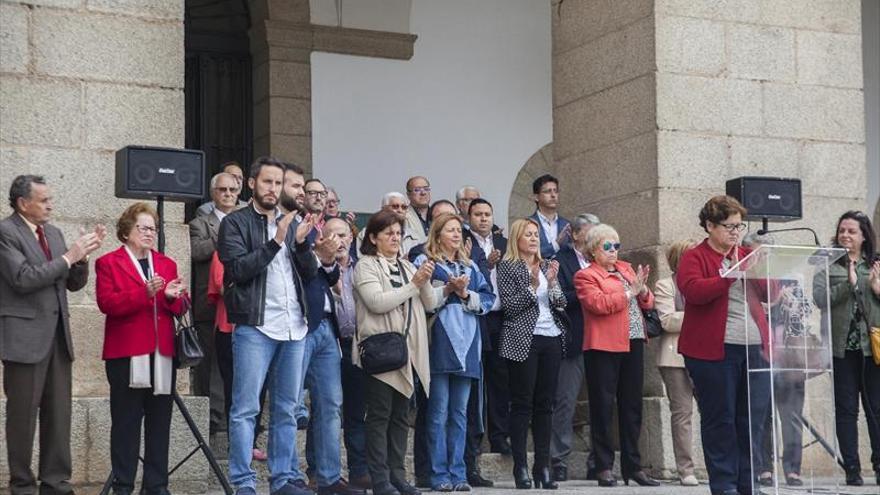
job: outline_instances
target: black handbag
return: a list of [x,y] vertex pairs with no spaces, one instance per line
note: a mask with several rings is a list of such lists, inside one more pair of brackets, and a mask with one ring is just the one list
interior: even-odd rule
[[179,316],[175,316],[175,359],[177,368],[182,369],[197,366],[205,356],[199,338],[197,329],[192,322],[193,320],[189,303],[185,299],[184,303],[185,307],[184,313]]
[[[412,314],[412,301],[409,299],[407,319],[404,333],[392,330],[372,335],[358,342],[359,355],[362,369],[370,375],[374,375],[397,370],[408,364],[409,360],[407,341],[409,333]],[[409,282],[402,266],[398,260],[398,266],[405,285]]]
[[655,338],[660,336],[664,332],[658,311],[652,308],[653,309],[643,309],[642,313],[644,317],[645,328],[645,332],[648,338]]

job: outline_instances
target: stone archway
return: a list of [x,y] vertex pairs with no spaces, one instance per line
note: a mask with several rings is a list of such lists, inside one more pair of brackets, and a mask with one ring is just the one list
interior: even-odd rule
[[515,219],[529,216],[534,213],[535,207],[531,197],[533,181],[538,177],[547,173],[557,176],[553,159],[553,142],[543,146],[532,155],[520,169],[515,180],[510,194],[508,208],[508,226]]

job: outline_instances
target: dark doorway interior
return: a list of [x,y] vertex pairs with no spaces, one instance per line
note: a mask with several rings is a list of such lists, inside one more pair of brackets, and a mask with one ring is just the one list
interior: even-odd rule
[[[250,14],[247,0],[185,0],[185,37],[186,65],[185,70],[186,148],[204,150],[206,161],[206,182],[219,171],[223,162],[236,161],[243,165],[246,173],[253,154],[251,60],[248,33],[250,26]],[[188,204],[186,214],[188,220],[194,216],[197,204]],[[249,198],[249,190],[243,192],[243,199]],[[210,191],[207,182],[205,190]]]

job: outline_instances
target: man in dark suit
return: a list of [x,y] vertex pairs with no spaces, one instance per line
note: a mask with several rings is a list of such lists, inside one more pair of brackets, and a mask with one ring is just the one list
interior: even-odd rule
[[[212,258],[215,251],[220,223],[225,216],[236,209],[239,190],[238,182],[234,176],[228,173],[222,172],[212,178],[210,184],[211,203],[212,207],[208,213],[199,215],[189,223],[192,267],[193,307],[193,315],[206,358],[199,366],[193,369],[192,386],[194,395],[211,396],[210,426],[212,431],[225,430],[226,423],[222,385],[216,377],[220,374],[212,372],[216,364],[213,347],[215,307],[207,300],[208,277]],[[214,383],[212,388],[212,375],[215,375]]]
[[541,257],[545,259],[552,259],[562,246],[569,243],[571,230],[570,222],[558,215],[559,199],[559,186],[558,179],[551,175],[546,174],[533,181],[533,198],[536,204],[536,211],[530,218],[534,219],[539,225],[540,247]]
[[[490,312],[480,318],[482,333],[488,337],[484,340],[483,353],[484,377],[487,395],[488,423],[488,433],[491,451],[507,455],[511,454],[508,427],[509,403],[509,389],[506,361],[497,354],[498,343],[502,326],[502,314],[498,292],[496,271],[495,266],[507,250],[507,240],[500,233],[494,230],[492,205],[486,199],[478,198],[470,202],[468,213],[469,228],[468,237],[474,248],[484,253],[485,267],[480,267],[491,284],[496,297],[496,301]],[[482,435],[474,433],[469,422],[468,440],[466,447],[466,462],[468,469],[469,484],[476,486],[486,486],[480,474],[476,456]],[[479,392],[470,394],[472,398],[476,398]],[[475,409],[476,404],[470,404],[469,409]]]
[[[559,266],[558,280],[567,300],[566,312],[571,326],[567,336],[566,352],[560,364],[553,420],[550,449],[552,471],[555,481],[568,481],[567,460],[570,453],[573,435],[573,421],[576,403],[584,382],[585,372],[583,346],[584,322],[581,307],[573,282],[575,273],[590,265],[584,254],[584,249],[587,232],[595,225],[600,223],[599,218],[591,214],[583,214],[576,217],[571,225],[572,243],[562,246],[556,256]],[[590,467],[588,459],[588,472]]]
[[48,223],[52,210],[52,197],[44,179],[34,174],[15,177],[10,188],[9,200],[14,212],[0,222],[0,356],[4,369],[4,389],[7,399],[5,432],[10,476],[10,491],[13,495],[37,493],[37,481],[31,469],[33,446],[38,410],[40,426],[39,494],[72,494],[70,441],[71,411],[71,364],[74,356],[69,321],[67,290],[76,291],[85,287],[88,277],[88,254],[99,248],[107,230],[100,224],[93,232],[81,235],[68,250],[60,230]]

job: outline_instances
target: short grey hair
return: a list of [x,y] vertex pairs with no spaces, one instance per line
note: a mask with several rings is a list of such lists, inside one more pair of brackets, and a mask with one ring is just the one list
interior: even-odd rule
[[596,215],[589,213],[584,213],[579,215],[578,215],[573,219],[571,223],[573,232],[579,232],[584,228],[588,226],[595,226],[601,224],[600,219]]
[[386,193],[382,196],[381,205],[383,208],[389,204],[391,200],[396,198],[401,200],[408,205],[409,202],[407,196],[399,192],[395,191]]
[[600,223],[600,224],[594,226],[587,234],[585,242],[585,251],[588,256],[592,257],[592,253],[598,249],[603,241],[611,239],[619,242],[619,234],[612,226]]
[[328,195],[331,193],[335,196],[337,201],[341,203],[341,198],[337,192],[334,187],[327,186],[326,188]]
[[478,188],[474,186],[468,185],[461,187],[455,194],[455,200],[457,201],[462,199],[467,190],[472,190],[477,192],[478,196],[480,195],[480,192]]
[[32,184],[37,184],[46,185],[46,182],[43,176],[35,175],[18,175],[12,182],[9,193],[9,203],[14,211],[18,211],[17,200],[20,198],[29,199],[32,191]]
[[216,174],[211,178],[210,185],[210,189],[213,191],[216,187],[217,182],[222,178],[226,177],[232,180],[238,185],[238,179],[230,173],[225,172],[221,172]]
[[773,236],[769,234],[759,234],[756,232],[750,232],[743,237],[742,241],[742,245],[746,247],[752,247],[758,245],[775,245],[775,240]]

